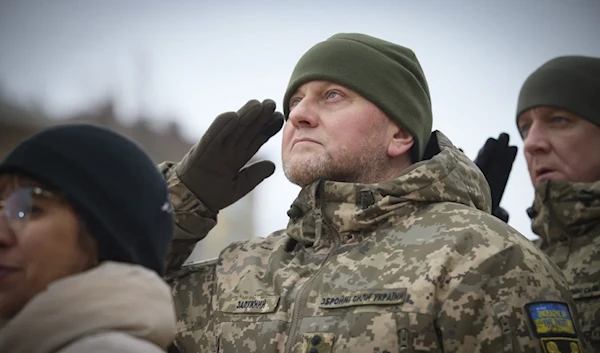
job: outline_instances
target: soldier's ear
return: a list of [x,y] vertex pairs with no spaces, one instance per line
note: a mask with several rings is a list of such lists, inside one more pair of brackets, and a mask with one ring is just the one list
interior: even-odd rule
[[411,148],[414,144],[414,140],[411,134],[404,128],[400,126],[397,126],[392,137],[389,142],[388,146],[387,153],[390,158],[395,158],[406,154]]

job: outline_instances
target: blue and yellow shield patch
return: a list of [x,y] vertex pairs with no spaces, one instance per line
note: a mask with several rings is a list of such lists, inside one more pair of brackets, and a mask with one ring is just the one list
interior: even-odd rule
[[525,310],[530,322],[531,328],[535,336],[539,337],[543,349],[545,353],[577,353],[581,352],[581,347],[576,328],[567,303],[557,302],[537,302],[525,304]]

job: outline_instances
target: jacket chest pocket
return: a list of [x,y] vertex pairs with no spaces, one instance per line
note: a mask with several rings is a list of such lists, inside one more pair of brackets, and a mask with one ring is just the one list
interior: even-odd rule
[[337,353],[362,352],[395,353],[400,351],[397,333],[398,329],[395,318],[395,312],[363,312],[361,313],[347,313],[343,315],[337,315],[307,318],[303,320],[301,327],[301,348],[294,351],[306,353]]
[[284,344],[282,333],[288,328],[285,321],[277,319],[275,315],[279,302],[280,296],[232,296],[219,299],[219,309],[216,322],[216,346],[213,352],[223,353],[234,352],[279,352],[279,346]]
[[581,328],[588,340],[595,344],[600,344],[600,284],[594,283],[595,284],[581,285],[577,288],[571,288],[572,293],[578,313],[579,321]]
[[379,353],[414,352],[439,352],[439,347],[437,343],[437,336],[433,327],[433,320],[430,315],[402,311],[406,295],[406,290],[397,290],[367,291],[358,293],[329,295],[319,298],[320,306],[323,310],[323,316],[303,318],[300,330],[301,334],[300,341],[294,352],[311,353],[366,353],[375,352]]

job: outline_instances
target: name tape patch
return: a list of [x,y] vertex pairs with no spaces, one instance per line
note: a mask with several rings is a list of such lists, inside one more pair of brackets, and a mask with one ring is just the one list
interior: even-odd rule
[[254,297],[233,297],[221,298],[220,303],[221,312],[236,313],[266,313],[275,311],[280,298],[279,296],[256,296]]
[[323,295],[318,298],[320,308],[337,308],[364,305],[379,305],[400,304],[404,303],[406,296],[406,288],[400,288],[398,289],[377,289],[358,291],[332,293],[328,295]]
[[600,295],[600,284],[594,284],[596,285],[576,288],[578,287],[571,287],[571,293],[574,299],[582,298]]
[[526,311],[536,335],[539,337],[552,336],[564,337],[566,336],[577,337],[574,324],[568,307],[565,303],[555,302],[538,302],[525,305]]

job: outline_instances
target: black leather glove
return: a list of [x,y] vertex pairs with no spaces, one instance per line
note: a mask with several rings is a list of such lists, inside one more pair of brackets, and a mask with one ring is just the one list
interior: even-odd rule
[[275,112],[276,103],[272,100],[268,99],[261,103],[256,100],[249,101],[237,112],[229,112],[219,115],[208,129],[201,139],[183,158],[177,165],[175,170],[182,183],[188,188],[212,211],[216,213],[240,199],[252,190],[262,181],[274,173],[275,165],[269,161],[260,161],[244,167],[261,147],[265,143],[280,130],[283,124],[283,115],[279,112]]
[[477,166],[481,169],[487,180],[491,190],[492,202],[492,214],[508,223],[509,213],[499,206],[501,200],[518,150],[517,146],[509,146],[509,135],[505,133],[501,133],[497,139],[489,138],[479,152],[474,161]]
[[508,213],[503,207],[499,206],[493,212],[492,210],[492,215],[493,215],[506,223],[508,223],[509,219],[509,215]]

